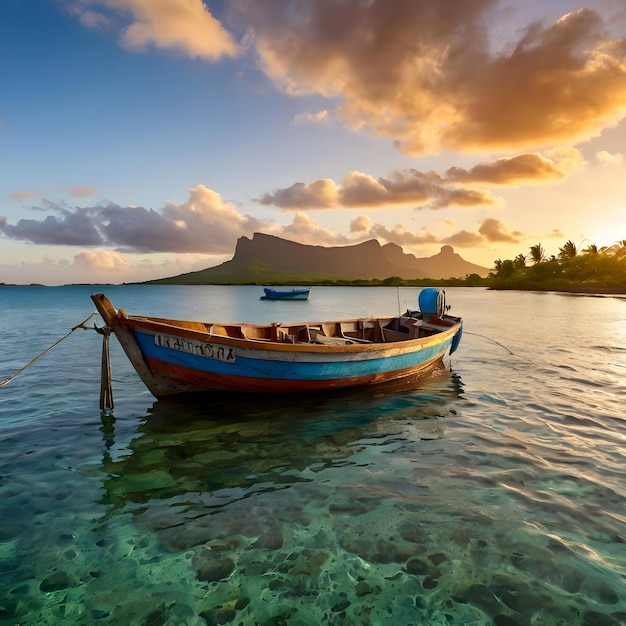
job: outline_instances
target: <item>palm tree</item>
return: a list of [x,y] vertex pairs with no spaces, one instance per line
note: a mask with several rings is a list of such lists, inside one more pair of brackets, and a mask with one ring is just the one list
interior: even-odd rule
[[534,265],[536,265],[544,261],[546,257],[545,251],[540,242],[530,248],[530,256],[532,261]]
[[575,243],[569,240],[564,244],[564,246],[559,249],[559,256],[558,254],[560,260],[565,261],[573,259],[577,254],[577,248]]
[[591,244],[585,248],[582,252],[586,255],[592,256],[596,256],[599,254],[599,250],[596,244]]
[[524,254],[520,253],[513,261],[513,265],[515,269],[524,269],[526,266],[526,257]]
[[623,255],[626,250],[626,239],[624,240],[620,240],[616,242],[610,246],[604,246],[600,251],[611,256],[618,256]]
[[499,277],[502,269],[502,265],[503,263],[501,259],[498,259],[494,261],[494,267],[492,271],[490,272],[488,276],[492,278],[496,278]]

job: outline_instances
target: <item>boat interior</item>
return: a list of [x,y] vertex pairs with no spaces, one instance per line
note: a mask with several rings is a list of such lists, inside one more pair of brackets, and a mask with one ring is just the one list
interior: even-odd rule
[[249,324],[213,324],[209,323],[151,319],[153,321],[201,332],[211,336],[232,338],[263,342],[302,344],[331,344],[382,343],[403,341],[431,336],[448,329],[457,323],[457,319],[449,316],[440,317],[416,315],[396,317],[360,319],[332,322],[283,324],[277,323],[263,325]]

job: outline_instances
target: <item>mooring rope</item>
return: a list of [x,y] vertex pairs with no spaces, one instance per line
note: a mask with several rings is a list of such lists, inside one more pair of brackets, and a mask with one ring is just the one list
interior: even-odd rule
[[11,376],[0,382],[0,387],[3,387],[33,364],[44,355],[55,347],[79,328],[86,330],[94,330],[84,325],[97,314],[94,312],[89,315],[85,320],[75,326],[64,336],[58,340],[41,353],[35,357]]
[[463,332],[464,334],[477,336],[488,340],[497,345],[501,347],[514,357],[516,355],[507,347],[501,343],[487,336],[476,333],[470,332],[464,330]]

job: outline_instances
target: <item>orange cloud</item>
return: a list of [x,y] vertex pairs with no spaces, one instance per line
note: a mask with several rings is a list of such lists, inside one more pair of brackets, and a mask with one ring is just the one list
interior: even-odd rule
[[306,2],[287,12],[279,1],[233,0],[240,23],[246,26],[256,46],[262,70],[283,90],[292,95],[313,94],[342,100],[338,113],[347,126],[396,140],[398,148],[410,156],[447,149],[465,151],[532,149],[556,143],[570,143],[586,139],[626,117],[626,39],[611,38],[598,12],[587,8],[567,15],[548,27],[534,23],[505,49],[495,51],[487,25],[490,10],[497,4],[494,0],[465,0],[461,2]]
[[598,151],[595,156],[599,163],[605,165],[619,165],[623,162],[624,156],[620,153],[613,154],[606,151]]
[[277,206],[286,209],[318,209],[331,208],[336,206],[338,201],[337,195],[338,195],[336,183],[329,179],[318,179],[310,183],[296,183],[287,188],[278,190],[271,194],[267,193],[257,200],[260,204]]
[[481,224],[479,228],[479,232],[488,242],[499,242],[518,243],[522,234],[520,231],[509,232],[504,226],[501,221],[494,218],[486,218]]
[[440,239],[441,243],[452,245],[459,247],[475,247],[494,242],[505,243],[519,243],[524,234],[519,231],[510,232],[501,221],[493,218],[486,218],[481,223],[478,232],[474,232],[463,230],[457,232],[450,236]]
[[73,197],[82,198],[94,196],[99,194],[99,191],[95,188],[90,186],[84,185],[74,185],[76,186],[67,187],[63,188]]
[[280,235],[296,240],[300,243],[311,245],[345,245],[354,242],[349,238],[335,233],[327,229],[322,228],[317,223],[304,213],[298,212],[294,217],[292,223],[284,227],[280,231]]
[[485,242],[485,238],[479,234],[463,230],[441,240],[441,242],[447,244],[459,247],[472,247],[479,246]]
[[476,183],[502,185],[509,185],[521,182],[530,182],[539,180],[562,179],[565,175],[554,162],[538,154],[525,154],[509,158],[503,158],[490,163],[479,164],[468,170],[456,167],[450,168],[446,173],[446,179],[454,182],[465,183]]
[[37,192],[31,191],[19,191],[10,194],[7,196],[9,199],[21,202],[29,199],[37,195]]
[[198,57],[207,60],[215,60],[225,56],[235,56],[238,52],[238,46],[233,37],[210,12],[202,0],[78,0],[72,4],[71,10],[85,26],[93,28],[112,23],[112,18],[87,7],[100,5],[109,11],[113,11],[118,19],[127,21],[120,34],[120,43],[126,50],[143,51],[151,47],[158,49],[174,50],[192,58]]
[[437,174],[433,172],[424,173],[414,169],[393,171],[385,177],[378,178],[356,171],[350,173],[338,184],[329,179],[319,179],[310,183],[297,183],[288,188],[265,194],[255,200],[261,204],[276,206],[285,210],[348,208],[385,208],[391,206],[414,206],[434,208],[453,206],[462,207],[496,205],[497,199],[485,190],[455,187],[445,181]]

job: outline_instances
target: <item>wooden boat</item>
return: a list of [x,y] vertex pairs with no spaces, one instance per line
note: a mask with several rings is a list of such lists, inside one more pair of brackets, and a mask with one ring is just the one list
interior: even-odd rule
[[307,300],[310,292],[310,288],[283,290],[278,290],[271,288],[264,288],[265,295],[259,298],[263,300]]
[[367,385],[413,376],[441,362],[445,354],[456,351],[462,334],[462,319],[446,314],[444,290],[428,288],[419,293],[420,311],[408,311],[400,316],[372,317],[325,322],[256,324],[235,323],[229,324],[175,320],[127,314],[123,309],[117,310],[103,294],[91,295],[92,299],[110,331],[114,333],[140,377],[153,395],[159,398],[175,394],[215,390],[246,392],[312,392]]

